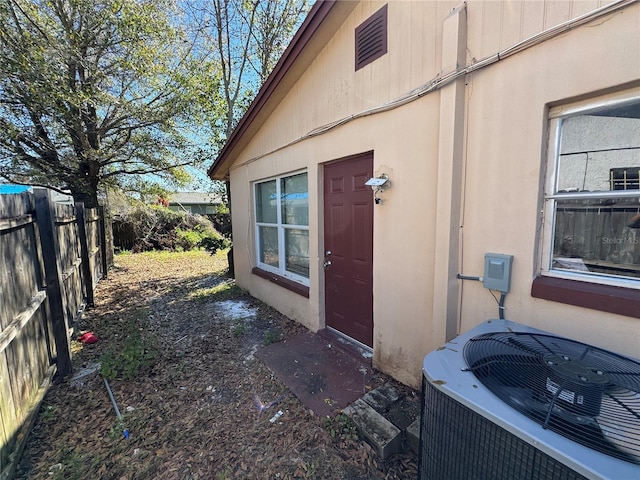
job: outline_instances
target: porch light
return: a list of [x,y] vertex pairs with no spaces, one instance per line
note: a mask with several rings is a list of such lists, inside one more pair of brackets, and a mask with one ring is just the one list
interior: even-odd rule
[[391,187],[391,183],[388,176],[388,175],[384,173],[377,177],[370,178],[365,184],[371,187],[374,193],[374,198],[375,204],[381,204],[382,199],[378,197],[378,194]]

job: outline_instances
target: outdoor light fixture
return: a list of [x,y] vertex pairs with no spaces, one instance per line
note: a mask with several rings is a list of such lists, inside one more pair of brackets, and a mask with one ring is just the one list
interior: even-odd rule
[[382,192],[391,186],[391,183],[389,179],[388,175],[384,173],[377,177],[370,178],[365,184],[371,187],[374,193],[374,198],[375,204],[381,204],[382,199],[378,197],[378,194]]

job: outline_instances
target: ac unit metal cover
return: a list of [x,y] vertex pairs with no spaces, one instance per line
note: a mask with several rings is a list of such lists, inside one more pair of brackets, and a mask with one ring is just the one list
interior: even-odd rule
[[[549,335],[552,334],[507,320],[488,320],[452,340],[442,347],[426,356],[423,363],[424,390],[433,400],[434,394],[440,397],[427,406],[427,394],[423,404],[423,419],[421,427],[421,457],[425,456],[425,430],[439,428],[447,435],[449,426],[451,432],[470,432],[469,438],[447,438],[448,447],[437,447],[446,443],[432,440],[433,448],[442,448],[428,459],[421,458],[421,475],[425,470],[425,462],[450,461],[447,472],[421,478],[441,480],[452,478],[483,478],[474,468],[481,467],[490,472],[491,480],[502,478],[517,480],[502,472],[509,467],[510,446],[505,448],[506,444],[517,443],[513,450],[528,458],[532,452],[541,454],[544,467],[539,467],[539,459],[530,460],[538,470],[525,478],[534,479],[578,478],[624,480],[640,480],[640,466],[594,450],[541,426],[501,400],[486,388],[468,368],[463,356],[463,348],[470,339],[480,335],[496,332],[518,332]],[[452,413],[440,416],[440,425],[425,424],[425,409],[452,407]],[[459,454],[450,450],[458,442],[464,446]],[[494,430],[486,433],[478,433],[483,424]],[[494,452],[497,465],[486,466]],[[477,417],[462,425],[464,415]],[[517,465],[518,475],[522,475],[523,465]],[[520,464],[522,460],[519,456],[516,463]],[[547,473],[539,473],[540,468]]]

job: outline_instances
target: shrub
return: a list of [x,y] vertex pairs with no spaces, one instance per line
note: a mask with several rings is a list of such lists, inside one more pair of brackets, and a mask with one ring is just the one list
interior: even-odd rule
[[[159,250],[178,250],[187,251],[196,248],[204,248],[213,254],[218,250],[228,247],[229,243],[216,231],[212,222],[205,217],[184,212],[173,211],[160,205],[151,205],[149,206],[140,206],[128,212],[118,215],[114,219],[114,237],[119,232],[125,232],[128,237],[125,248],[135,253],[144,251]],[[114,242],[118,245],[125,246],[116,238]]]
[[214,255],[220,250],[226,249],[230,246],[231,242],[227,239],[221,235],[214,231],[215,234],[203,238],[200,243],[200,246],[206,250],[212,255]]

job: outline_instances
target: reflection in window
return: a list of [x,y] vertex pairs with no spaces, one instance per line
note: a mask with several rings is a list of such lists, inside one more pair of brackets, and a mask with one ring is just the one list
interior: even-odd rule
[[551,129],[558,137],[556,168],[547,170],[555,175],[555,182],[551,182],[545,198],[545,208],[551,223],[547,225],[546,241],[551,243],[546,269],[557,272],[568,272],[596,280],[605,277],[626,281],[640,278],[640,224],[636,220],[640,214],[640,191],[638,187],[638,173],[640,169],[640,101],[636,100],[551,120]]
[[286,270],[290,271],[307,278],[309,277],[309,234],[308,230],[292,229],[285,229],[285,254]]
[[259,227],[258,230],[260,250],[260,262],[277,268],[279,264],[278,237],[278,232],[277,228],[269,227]]
[[256,183],[255,187],[256,244],[258,255],[258,267],[284,276],[308,285],[309,271],[309,230],[308,193],[308,182],[307,173],[305,172]]
[[639,178],[640,180],[640,168],[636,167],[631,168],[613,168],[610,172],[610,190],[636,190],[640,189]]

